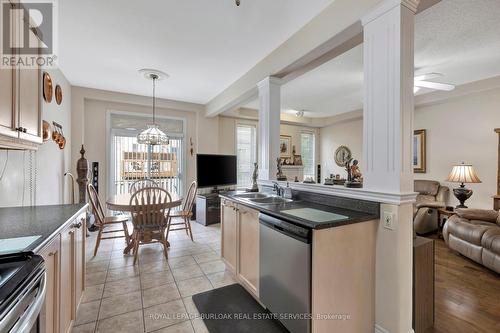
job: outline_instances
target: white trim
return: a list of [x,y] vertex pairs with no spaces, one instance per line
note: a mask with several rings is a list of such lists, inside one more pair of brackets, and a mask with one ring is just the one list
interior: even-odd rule
[[374,332],[377,333],[390,333],[389,331],[377,324],[375,324],[375,327]]
[[271,84],[275,85],[279,85],[281,86],[284,82],[283,80],[277,77],[271,76],[269,76],[265,78],[257,83],[257,86],[259,89],[264,88]]
[[304,166],[302,165],[282,165],[282,169],[300,169],[302,168],[303,170]]
[[[388,193],[365,190],[362,188],[347,188],[343,186],[335,185],[309,184],[292,182],[288,182],[289,185],[292,189],[297,190],[322,194],[370,201],[388,204],[397,205],[410,204],[415,202],[416,200],[417,193],[413,192],[403,193]],[[277,182],[274,180],[258,180],[259,185],[268,186],[273,186],[273,182]],[[283,186],[287,186],[287,181],[279,181],[278,183]]]
[[394,8],[398,6],[404,6],[412,11],[416,13],[419,2],[419,0],[385,0],[367,14],[361,18],[362,25],[364,26],[374,20],[388,12]]
[[258,90],[256,86],[241,94],[241,95],[230,102],[222,106],[214,106],[211,102],[213,101],[207,102],[206,107],[205,116],[211,118],[222,114],[222,113],[237,109],[245,105],[253,100],[258,97]]
[[[392,333],[389,331],[377,324],[375,324],[375,327],[374,332],[377,333]],[[407,332],[410,333],[414,333],[416,332],[412,329],[411,329]]]

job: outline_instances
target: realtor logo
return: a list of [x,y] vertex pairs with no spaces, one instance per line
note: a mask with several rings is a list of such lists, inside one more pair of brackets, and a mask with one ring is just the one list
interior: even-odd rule
[[50,66],[54,65],[55,58],[54,54],[54,41],[53,2],[31,2],[13,3],[4,0],[2,3],[2,27],[1,39],[2,37],[1,67],[23,67]]

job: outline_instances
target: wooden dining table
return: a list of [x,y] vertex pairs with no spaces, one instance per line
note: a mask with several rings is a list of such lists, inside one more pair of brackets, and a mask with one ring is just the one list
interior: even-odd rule
[[[135,206],[133,202],[131,205],[130,200],[133,194],[129,193],[120,194],[114,195],[110,197],[106,200],[106,204],[108,209],[113,211],[126,212],[131,212]],[[165,203],[165,209],[170,209],[178,207],[182,204],[183,198],[173,193],[170,193],[172,201]],[[128,254],[134,246],[133,238],[131,235],[130,240],[123,252],[124,254]],[[167,245],[169,248],[170,244],[167,239]]]

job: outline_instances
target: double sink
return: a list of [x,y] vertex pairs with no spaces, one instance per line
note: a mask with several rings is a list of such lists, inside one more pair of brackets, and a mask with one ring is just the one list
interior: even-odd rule
[[284,198],[276,195],[263,193],[257,192],[259,193],[249,193],[235,194],[234,197],[259,205],[277,205],[290,202],[294,200]]

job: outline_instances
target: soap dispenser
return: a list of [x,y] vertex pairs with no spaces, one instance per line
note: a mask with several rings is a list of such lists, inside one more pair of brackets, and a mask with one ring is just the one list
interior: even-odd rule
[[283,197],[287,199],[292,199],[292,190],[289,186],[289,182],[287,182],[287,185],[285,189],[284,187]]

